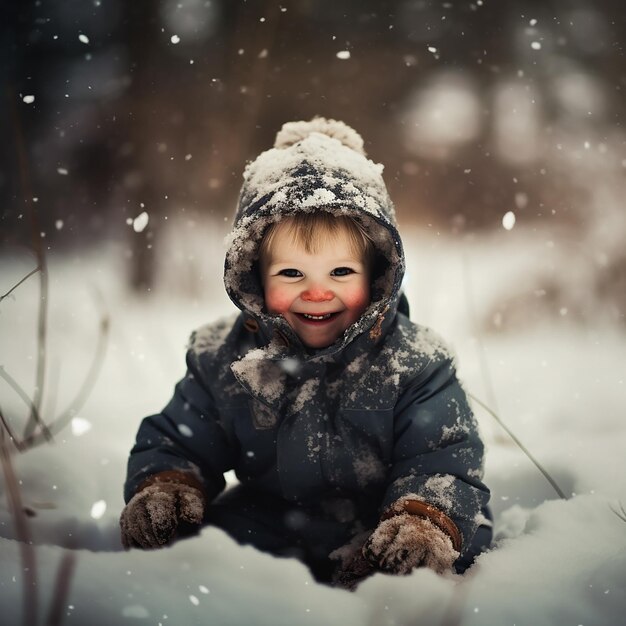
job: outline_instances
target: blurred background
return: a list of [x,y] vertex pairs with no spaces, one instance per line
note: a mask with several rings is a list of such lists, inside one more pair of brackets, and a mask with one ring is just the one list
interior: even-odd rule
[[220,237],[228,228],[245,163],[270,145],[283,122],[320,115],[345,120],[364,136],[369,157],[385,165],[385,177],[402,226],[463,238],[522,227],[542,241],[550,255],[522,285],[513,285],[485,317],[486,326],[498,330],[522,324],[537,315],[564,315],[584,322],[599,314],[612,323],[623,324],[626,298],[625,122],[626,58],[626,4],[617,0],[535,0],[446,2],[426,0],[302,0],[277,2],[273,0],[41,0],[5,3],[0,29],[3,44],[0,185],[0,262],[42,245],[51,253],[73,253],[110,241],[120,242],[128,286],[140,294],[157,289],[162,271],[173,273],[190,295],[198,291],[203,270],[189,244],[220,258],[224,250],[199,238],[200,223]]

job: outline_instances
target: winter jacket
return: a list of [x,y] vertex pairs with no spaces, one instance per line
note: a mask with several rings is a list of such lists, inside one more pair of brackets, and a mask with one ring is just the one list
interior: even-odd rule
[[[225,263],[226,290],[242,313],[208,325],[193,333],[187,354],[187,375],[176,385],[174,396],[161,413],[143,420],[129,460],[125,496],[127,502],[145,480],[159,472],[175,470],[194,473],[211,501],[225,488],[224,472],[234,469],[240,482],[252,489],[304,506],[339,499],[351,501],[357,518],[381,517],[397,499],[409,495],[442,511],[460,531],[463,552],[471,543],[490,496],[483,482],[483,445],[448,348],[432,331],[408,320],[408,307],[400,288],[404,270],[404,255],[391,204],[378,167],[364,156],[359,136],[350,129],[323,120],[315,133],[296,124],[284,126],[274,147],[247,167]],[[326,210],[336,214],[348,214],[364,223],[375,240],[378,256],[372,283],[372,303],[362,316],[332,345],[316,351],[306,348],[282,317],[266,313],[257,265],[258,246],[267,224],[299,211]]]

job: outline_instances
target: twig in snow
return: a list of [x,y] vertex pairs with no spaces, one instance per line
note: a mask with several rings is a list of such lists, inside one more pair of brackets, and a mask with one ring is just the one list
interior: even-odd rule
[[[44,390],[46,363],[47,311],[48,303],[48,277],[46,256],[39,232],[38,218],[33,206],[33,202],[28,202],[27,204],[31,220],[32,240],[32,249],[36,257],[38,265],[36,269],[39,273],[39,289],[37,335],[37,353],[35,386],[31,406],[31,413],[24,430],[24,438],[32,433],[37,427],[42,425],[39,419]],[[20,148],[21,137],[18,137],[18,148]]]
[[497,414],[484,403],[473,395],[468,393],[468,396],[490,414],[500,425],[507,433],[516,444],[524,453],[544,476],[554,489],[560,498],[567,501],[567,498],[556,482],[543,466],[536,460],[530,452],[504,423]]
[[[41,407],[44,389],[46,364],[47,309],[48,297],[48,275],[45,254],[39,238],[34,235],[36,249],[35,250],[38,259],[40,271],[40,293],[38,311],[37,348],[36,382],[33,397],[32,407],[30,417],[24,430],[24,436],[25,438],[32,434],[39,424],[38,417]],[[35,212],[31,209],[31,215]]]
[[5,418],[2,410],[0,407],[0,423],[5,432],[8,434],[9,438],[18,451],[20,450],[19,443],[14,434],[8,422]]
[[626,511],[623,504],[620,501],[619,506],[619,511],[617,511],[613,506],[609,506],[614,514],[623,521],[626,522]]
[[[52,435],[47,426],[43,422],[36,407],[33,402],[22,388],[12,376],[7,372],[3,366],[0,366],[0,375],[27,405],[31,410],[31,412],[35,417],[36,422],[41,429],[41,434],[45,440],[49,441],[52,439]],[[21,450],[23,445],[23,441],[16,440],[8,428],[8,425],[4,424],[19,450]]]
[[32,405],[37,411],[32,410],[24,431],[24,438],[32,433],[38,425],[37,416],[40,411],[44,389],[46,362],[46,341],[48,290],[48,279],[46,253],[41,238],[41,230],[37,213],[34,203],[26,149],[19,116],[15,104],[16,100],[13,91],[9,86],[8,94],[11,104],[11,111],[13,118],[12,126],[15,134],[15,142],[21,191],[27,207],[31,229],[32,250],[36,256],[40,279],[38,311],[36,380]]
[[26,275],[7,292],[4,295],[0,296],[0,302],[10,295],[11,293],[31,276],[42,269],[38,266]]
[[[69,407],[46,427],[52,435],[58,434],[71,420],[82,407],[88,398],[97,379],[104,359],[110,324],[110,318],[107,312],[103,311],[101,315],[98,342],[93,360],[84,381],[75,398],[71,403]],[[26,438],[21,443],[25,449],[33,447],[41,443],[45,440],[45,432],[37,432]]]
[[0,429],[0,456],[9,504],[12,513],[20,550],[23,575],[22,614],[22,622],[24,626],[36,626],[38,609],[36,558],[29,527],[23,507],[19,484],[12,465],[11,456],[6,446],[5,431]]
[[67,602],[70,586],[76,563],[76,558],[74,553],[70,551],[66,551],[63,556],[58,569],[55,581],[51,604],[47,617],[46,626],[61,626],[63,619],[63,615]]
[[98,342],[92,363],[82,384],[76,396],[67,409],[48,425],[45,424],[41,417],[38,409],[22,388],[4,368],[0,365],[0,375],[29,407],[39,429],[20,440],[14,434],[5,418],[0,412],[0,421],[18,450],[23,451],[36,446],[44,442],[48,442],[65,427],[82,407],[88,398],[97,379],[103,363],[110,324],[110,318],[102,302],[102,296],[97,292],[102,311],[100,319]]

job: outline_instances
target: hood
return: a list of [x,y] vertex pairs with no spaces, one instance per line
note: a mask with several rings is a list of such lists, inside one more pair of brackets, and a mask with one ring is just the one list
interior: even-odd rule
[[[356,131],[339,121],[316,118],[308,122],[293,122],[285,124],[277,136],[274,148],[262,153],[246,167],[232,232],[228,237],[224,277],[227,293],[237,307],[255,319],[267,339],[274,339],[271,354],[284,353],[286,348],[304,358],[333,354],[343,349],[358,336],[368,331],[372,341],[377,341],[384,328],[395,318],[405,266],[402,243],[397,228],[394,209],[382,177],[383,166],[368,159],[363,150],[363,141]],[[372,301],[359,320],[353,324],[329,347],[315,351],[307,351],[283,317],[266,313],[258,263],[259,246],[264,233],[270,224],[293,214],[326,211],[336,215],[348,215],[364,224],[375,244],[377,255],[371,286]]]

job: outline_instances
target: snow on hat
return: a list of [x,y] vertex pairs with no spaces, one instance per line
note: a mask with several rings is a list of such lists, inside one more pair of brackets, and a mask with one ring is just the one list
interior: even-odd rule
[[341,121],[319,117],[316,117],[309,121],[286,122],[276,136],[274,148],[286,148],[308,137],[311,133],[316,132],[336,139],[344,145],[365,156],[364,145],[362,137],[353,129]]
[[265,210],[280,216],[300,211],[343,207],[349,211],[356,208],[395,225],[394,209],[382,177],[383,165],[374,163],[365,156],[362,138],[355,130],[340,121],[318,117],[311,120],[286,123],[278,133],[273,148],[262,153],[246,167],[235,220],[236,224],[245,217],[254,217],[259,210]]
[[364,151],[362,138],[356,131],[341,121],[316,117],[309,121],[287,122],[277,134],[274,147],[262,153],[245,168],[233,230],[227,239],[227,249],[224,278],[227,292],[238,307],[263,318],[263,291],[254,265],[258,258],[258,248],[264,233],[270,224],[290,215],[320,211],[349,216],[362,223],[372,238],[378,251],[386,260],[386,270],[372,291],[379,294],[379,305],[383,300],[387,303],[398,293],[404,271],[404,255],[396,223],[394,208],[382,177],[383,166],[368,159]]

